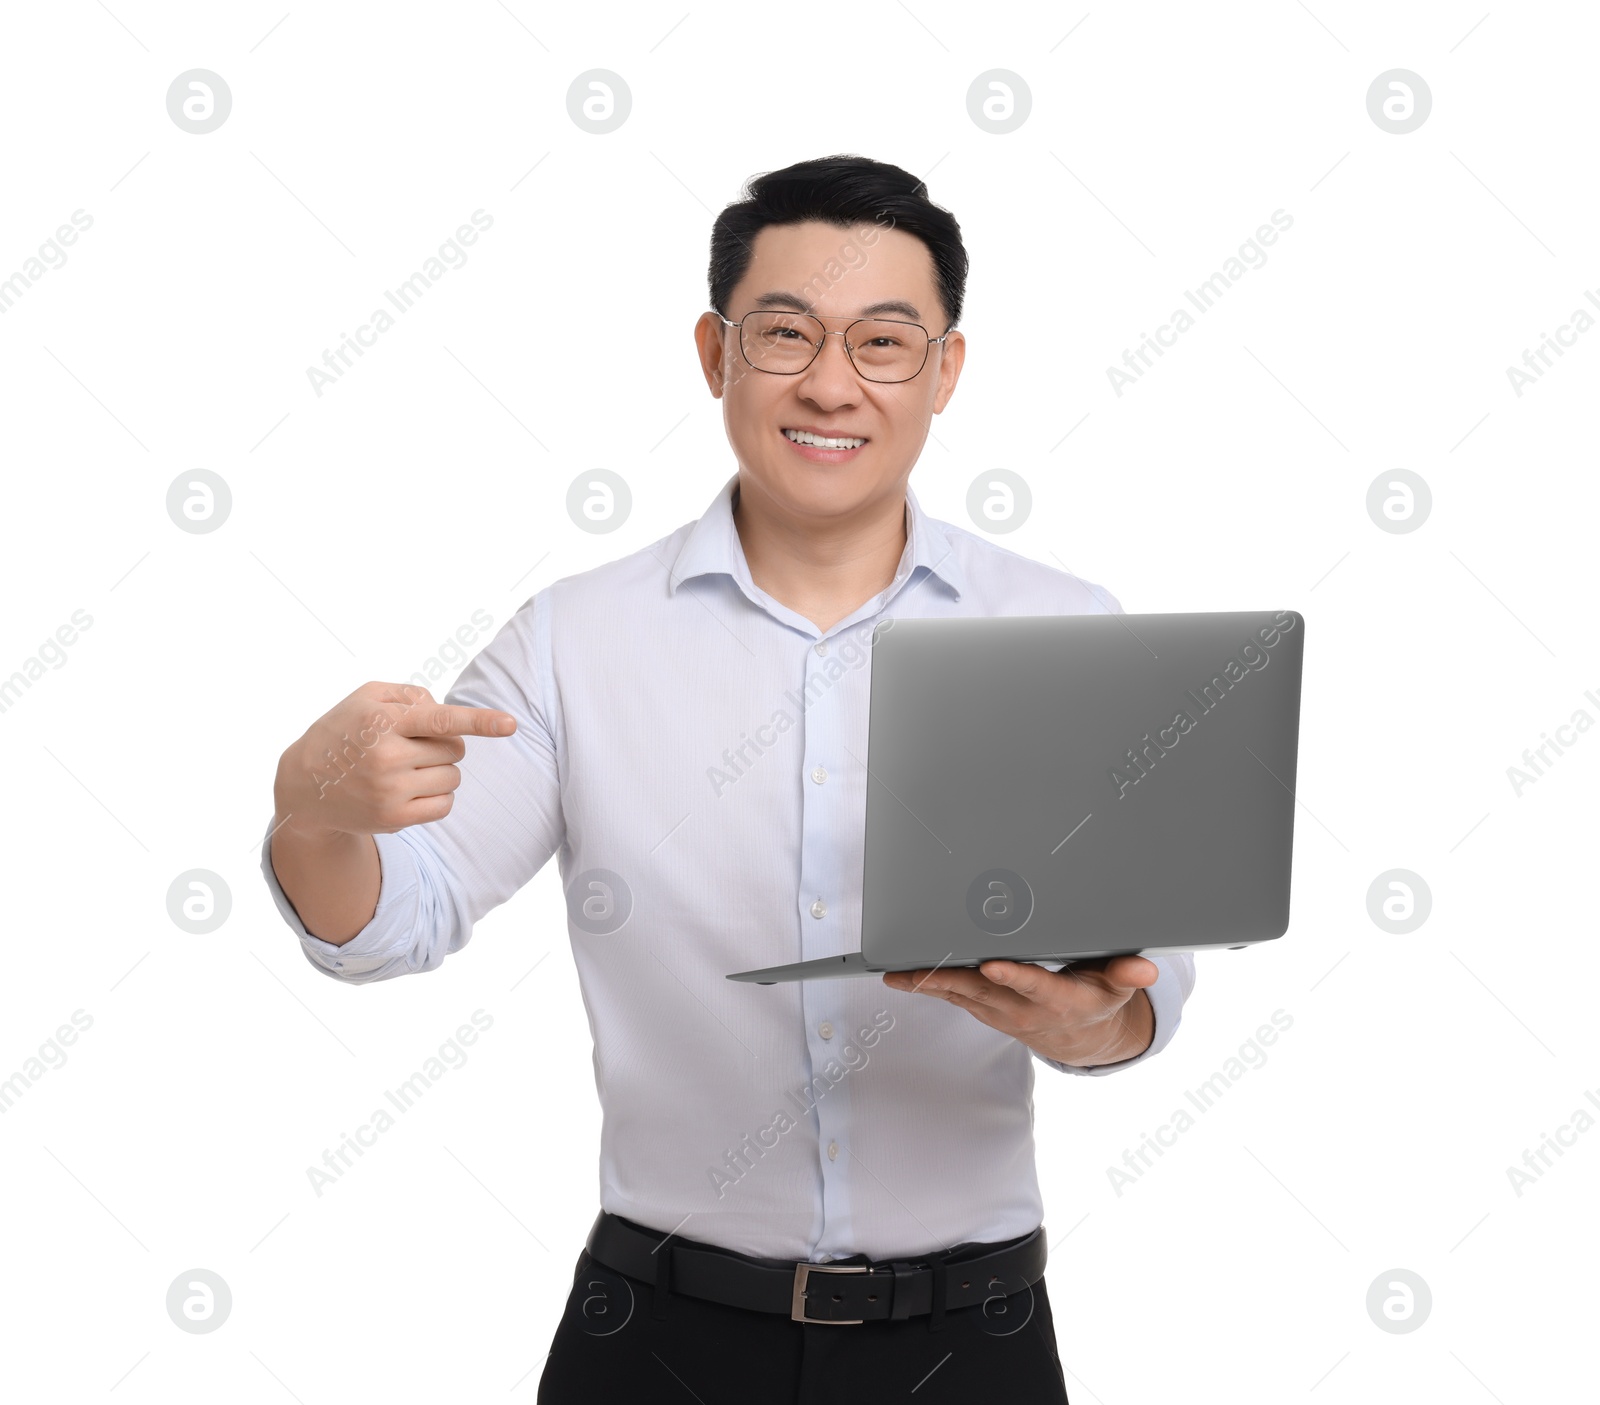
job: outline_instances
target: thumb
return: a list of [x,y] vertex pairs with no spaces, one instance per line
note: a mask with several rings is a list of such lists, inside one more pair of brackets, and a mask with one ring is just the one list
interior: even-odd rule
[[1159,979],[1160,970],[1151,959],[1137,955],[1122,955],[1104,959],[1091,965],[1070,965],[1062,972],[1099,986],[1107,992],[1125,997],[1139,989],[1151,986]]

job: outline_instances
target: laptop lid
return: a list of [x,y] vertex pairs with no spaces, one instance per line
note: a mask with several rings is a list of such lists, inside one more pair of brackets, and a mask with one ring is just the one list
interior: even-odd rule
[[861,949],[873,965],[1064,957],[1240,945],[1276,938],[1288,927],[1304,621],[1293,611],[885,619],[873,633]]

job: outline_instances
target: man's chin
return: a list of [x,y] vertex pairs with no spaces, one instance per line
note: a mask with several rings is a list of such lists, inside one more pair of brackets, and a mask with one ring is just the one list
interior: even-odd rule
[[767,469],[759,474],[759,487],[774,506],[798,516],[844,516],[858,510],[885,491],[876,477],[865,474],[857,464],[789,463],[777,471]]

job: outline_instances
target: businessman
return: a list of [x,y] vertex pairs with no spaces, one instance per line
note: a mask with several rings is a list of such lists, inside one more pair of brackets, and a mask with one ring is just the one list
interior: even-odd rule
[[[712,227],[709,310],[694,325],[694,345],[738,467],[699,518],[630,556],[550,584],[521,605],[439,702],[416,686],[365,683],[282,752],[261,866],[281,913],[318,969],[353,984],[433,969],[557,853],[573,955],[590,1018],[602,1119],[600,1212],[580,1257],[539,1387],[540,1402],[740,1396],[791,1402],[911,1395],[928,1402],[988,1399],[1067,1400],[1044,1275],[1043,1212],[1032,1135],[1034,1059],[1060,1074],[1103,1075],[1150,1059],[1172,1039],[1193,981],[1193,958],[1125,956],[1059,971],[1017,962],[765,987],[727,981],[725,973],[859,949],[871,629],[880,618],[1121,612],[1105,590],[924,513],[908,483],[932,421],[952,400],[966,353],[959,322],[968,262],[956,219],[898,166],[834,155],[756,177]],[[620,376],[650,378],[673,364],[672,309],[643,307],[632,293]],[[998,371],[1052,355],[1027,309],[1017,309]]]

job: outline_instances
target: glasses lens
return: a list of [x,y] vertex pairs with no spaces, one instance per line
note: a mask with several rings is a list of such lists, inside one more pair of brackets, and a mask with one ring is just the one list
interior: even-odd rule
[[925,360],[929,343],[928,335],[920,326],[893,320],[870,319],[858,322],[850,330],[847,337],[851,357],[859,373],[868,380],[891,382],[909,379],[918,373]]
[[794,374],[804,370],[814,356],[824,333],[822,324],[806,314],[780,311],[762,311],[747,315],[742,321],[741,343],[744,354],[754,368],[778,374]]

